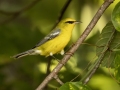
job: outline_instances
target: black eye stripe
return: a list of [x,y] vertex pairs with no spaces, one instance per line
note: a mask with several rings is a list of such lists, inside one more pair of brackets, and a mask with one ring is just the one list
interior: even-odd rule
[[73,24],[75,21],[66,21],[65,23]]

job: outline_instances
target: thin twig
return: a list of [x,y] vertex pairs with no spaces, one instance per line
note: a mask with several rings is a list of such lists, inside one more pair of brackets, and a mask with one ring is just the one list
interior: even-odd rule
[[61,85],[65,84],[59,79],[58,75],[56,75],[55,74],[54,79],[56,79],[57,82]]
[[[93,60],[91,60],[84,69],[83,72],[87,69],[88,69],[88,68],[90,65],[92,61]],[[71,80],[69,81],[71,82],[78,78],[81,74],[79,74]]]
[[[114,0],[106,0],[99,9],[95,15],[92,20],[83,33],[74,45],[68,52],[69,53],[74,53],[86,38],[92,30],[94,26],[95,26],[97,22],[100,18],[104,12]],[[36,90],[42,90],[50,80],[52,80],[54,76],[58,73],[65,63],[70,59],[71,55],[67,54],[63,57],[63,58],[59,64],[58,62],[58,64],[53,70],[44,80],[37,88]]]
[[20,12],[26,11],[31,8],[35,5],[40,1],[42,0],[35,0],[33,1],[27,6],[19,11]]
[[100,47],[104,47],[102,46],[98,46],[94,44],[86,43],[81,43],[87,45],[94,46],[99,48]]
[[68,0],[63,7],[60,12],[58,16],[58,19],[57,19],[55,24],[52,29],[55,28],[55,27],[59,22],[62,18],[67,8],[71,2],[73,0]]
[[52,59],[52,57],[48,57],[48,61],[46,73],[46,77],[50,72],[50,67]]
[[5,20],[0,22],[0,24],[4,24],[9,22],[16,18],[22,13],[26,11],[31,8],[41,0],[35,0],[30,3],[30,4],[18,11],[13,12],[9,12],[0,10],[1,15],[2,14],[9,15],[13,15],[11,17]]
[[1,10],[0,11],[1,14],[10,15],[12,15],[18,13],[23,12],[31,8],[41,0],[35,0],[33,1],[28,5],[21,9],[17,11],[11,12],[9,12]]
[[[46,77],[50,72],[50,67],[52,59],[51,55],[50,57],[48,57],[49,60],[48,61],[46,73]],[[55,74],[54,79],[56,79],[57,82],[61,85],[64,83],[59,79],[58,75],[56,75]],[[54,58],[56,59],[55,56]]]
[[0,25],[7,23],[18,17],[20,15],[17,13],[11,16],[11,17],[6,19],[6,20],[0,22]]

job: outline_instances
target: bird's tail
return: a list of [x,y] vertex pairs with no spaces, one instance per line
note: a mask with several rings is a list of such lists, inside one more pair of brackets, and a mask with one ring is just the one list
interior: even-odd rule
[[35,54],[35,50],[34,49],[30,49],[30,50],[23,52],[13,56],[13,58],[17,59],[28,55],[34,55]]

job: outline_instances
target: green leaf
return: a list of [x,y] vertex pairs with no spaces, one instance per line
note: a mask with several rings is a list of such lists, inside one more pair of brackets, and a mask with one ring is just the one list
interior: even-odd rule
[[[97,46],[96,51],[98,58],[100,54],[103,53],[102,51],[106,45],[108,47],[107,51],[103,58],[102,66],[109,67],[113,67],[114,63],[113,65],[113,62],[117,53],[117,51],[114,51],[118,49],[119,49],[120,45],[120,33],[116,31],[112,23],[110,21],[103,29],[101,33],[100,38],[97,43],[98,48]],[[109,39],[112,34],[113,34],[113,37],[110,41]]]
[[112,18],[112,22],[116,30],[120,32],[120,2],[118,2],[114,9],[112,13],[111,20]]
[[80,82],[68,82],[66,83],[59,88],[58,90],[92,90],[86,85],[84,85]]
[[115,78],[118,79],[116,80],[120,82],[120,54],[117,54],[114,62],[115,72]]

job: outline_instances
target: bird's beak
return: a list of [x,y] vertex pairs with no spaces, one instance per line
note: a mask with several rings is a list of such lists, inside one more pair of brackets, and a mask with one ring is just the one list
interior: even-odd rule
[[83,23],[80,21],[76,21],[73,23],[77,24],[78,23]]

